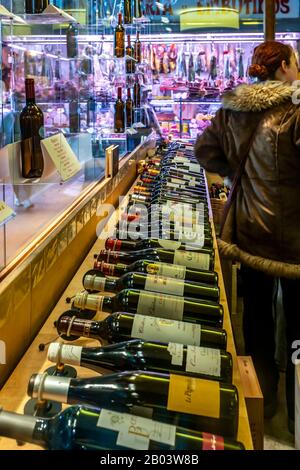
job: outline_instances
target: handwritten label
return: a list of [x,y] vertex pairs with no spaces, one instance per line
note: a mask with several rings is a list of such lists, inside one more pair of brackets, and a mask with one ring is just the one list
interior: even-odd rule
[[48,154],[52,160],[63,181],[65,181],[72,177],[80,171],[81,165],[72,149],[63,134],[60,133],[43,140],[41,144],[44,149]]
[[219,350],[212,348],[199,347],[191,346],[187,346],[186,371],[188,372],[195,373],[199,373],[208,375],[220,377],[221,373],[221,354]]
[[0,200],[0,226],[7,222],[10,219],[16,216],[16,214],[4,201]]
[[172,359],[171,360],[171,364],[173,365],[177,365],[182,366],[183,362],[184,347],[183,344],[175,343],[171,343],[171,341],[168,345],[168,351],[171,355]]

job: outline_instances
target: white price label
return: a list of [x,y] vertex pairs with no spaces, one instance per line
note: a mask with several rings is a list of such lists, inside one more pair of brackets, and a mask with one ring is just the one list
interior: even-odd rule
[[139,295],[139,299],[137,309],[137,313],[147,315],[153,316],[173,319],[178,320],[182,320],[183,316],[184,306],[184,299],[179,297],[161,294],[159,293],[150,293],[141,291]]
[[204,253],[200,253],[193,251],[186,251],[176,250],[174,254],[174,264],[184,265],[184,266],[195,269],[200,269],[209,270],[210,262],[210,257],[208,254]]
[[158,275],[147,275],[144,289],[147,291],[158,292],[179,296],[184,296],[184,281],[166,277]]
[[201,342],[201,325],[154,317],[140,315],[136,314],[134,317],[131,334],[131,338],[136,338],[143,339],[147,341],[171,342],[187,345],[200,346]]
[[102,409],[96,426],[100,427],[118,432],[117,445],[137,450],[148,450],[150,441],[153,441],[161,443],[174,447],[176,438],[176,427],[145,418],[124,413],[119,413],[114,411]]
[[172,357],[171,362],[172,365],[177,365],[182,366],[183,362],[184,345],[183,344],[175,343],[169,343],[168,346],[168,350]]
[[186,370],[188,372],[195,373],[199,373],[219,377],[221,374],[221,354],[220,350],[211,348],[189,346],[187,347]]

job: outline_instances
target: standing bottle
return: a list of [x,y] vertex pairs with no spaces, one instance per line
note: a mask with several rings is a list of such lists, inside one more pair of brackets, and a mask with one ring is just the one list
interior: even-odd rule
[[138,77],[135,77],[135,81],[133,90],[134,98],[134,104],[135,108],[140,108],[141,104],[141,88],[140,86]]
[[123,133],[125,129],[125,109],[124,102],[122,99],[122,88],[118,86],[118,92],[117,99],[115,105],[114,127],[114,131],[117,133]]
[[94,266],[95,271],[99,270],[108,276],[119,277],[128,272],[139,272],[165,276],[171,278],[197,282],[218,286],[218,274],[213,271],[188,268],[181,265],[157,262],[152,260],[141,259],[129,265],[119,263],[113,264],[106,263],[103,261],[95,261]]
[[182,265],[191,268],[201,270],[213,270],[214,266],[214,254],[213,249],[208,248],[204,248],[198,251],[170,250],[157,248],[157,249],[150,248],[137,251],[125,252],[118,252],[107,250],[101,250],[97,257],[97,261],[104,261],[108,263],[116,264],[118,262],[126,264],[130,264],[141,259],[146,259],[174,264]]
[[233,438],[237,436],[239,410],[238,405],[238,393],[235,386],[215,381],[186,376],[140,371],[126,371],[108,375],[93,377],[86,379],[51,376],[45,376],[41,374],[35,374],[31,376],[28,386],[28,395],[33,398],[48,399],[69,404],[82,404],[94,407],[103,407],[115,410],[116,404],[120,411],[126,411],[136,405],[136,414],[143,413],[138,407],[144,407],[153,409],[153,419],[171,424],[175,423],[188,429],[203,430]]
[[124,23],[127,24],[131,24],[132,22],[132,7],[131,0],[124,0]]
[[126,73],[129,74],[133,74],[135,71],[135,61],[131,59],[134,59],[134,52],[132,44],[131,46],[130,34],[128,34],[127,37],[126,57]]
[[165,318],[188,322],[205,324],[216,327],[222,327],[223,321],[223,306],[210,300],[197,299],[186,297],[182,297],[154,292],[135,289],[124,289],[113,296],[108,296],[96,294],[80,293],[76,294],[72,299],[72,309],[79,311],[107,312],[112,313],[119,310],[151,316],[159,316]]
[[48,0],[25,0],[25,13],[28,14],[39,14],[43,12],[47,7],[49,3],[48,4]]
[[156,292],[184,297],[191,297],[195,299],[205,299],[219,301],[219,287],[207,284],[202,284],[192,281],[185,281],[181,279],[175,279],[164,276],[135,272],[131,272],[124,274],[118,279],[108,279],[103,276],[103,274],[95,270],[90,270],[83,276],[83,285],[85,289],[91,293],[98,292],[119,292],[124,289],[138,289],[147,291]]
[[125,105],[126,115],[126,126],[127,128],[131,128],[134,122],[133,99],[132,101],[131,95],[131,91],[128,87],[127,92],[127,97]]
[[118,13],[118,24],[116,27],[114,37],[114,54],[116,58],[120,58],[124,57],[125,53],[125,32],[124,28],[122,24],[122,13]]
[[35,104],[35,94],[34,79],[26,78],[25,81],[26,105],[23,109],[20,115],[21,145],[21,160],[22,174],[23,178],[41,178],[44,168],[44,162],[41,145],[41,139],[43,135],[44,118],[41,109]]
[[92,96],[90,96],[87,102],[87,128],[94,128],[96,123],[96,101],[94,97]]
[[[187,345],[221,349],[226,351],[227,345],[227,334],[225,330],[204,325],[173,320],[124,312],[116,312],[108,316],[103,320],[94,320],[76,317],[76,312],[72,311],[67,311],[62,314],[56,322],[57,333],[66,341],[72,341],[82,337],[97,339],[102,344],[104,339],[109,343],[116,343],[133,339],[142,339],[146,341],[158,341],[164,343],[172,342]],[[83,316],[83,312],[79,313]]]
[[77,97],[74,96],[69,102],[69,127],[70,133],[79,133],[80,131],[81,126],[80,109],[80,105]]
[[183,429],[146,418],[142,418],[135,415],[102,409],[93,410],[82,406],[71,406],[51,418],[45,418],[23,415],[8,411],[0,410],[0,435],[9,438],[22,442],[31,443],[49,450],[124,450],[128,449],[141,450],[192,450],[196,451],[221,450],[245,450],[243,444],[214,434]]
[[140,0],[134,0],[134,12],[133,16],[136,18],[140,18],[142,17],[142,13],[141,4]]
[[137,62],[137,63],[141,63],[141,48],[140,33],[141,32],[137,31],[136,36],[136,40],[134,44],[134,57]]
[[151,342],[137,339],[105,346],[89,348],[59,343],[51,343],[48,350],[48,360],[55,363],[68,364],[85,367],[97,372],[101,373],[104,368],[112,371],[133,370],[146,370],[155,372],[172,373],[183,375],[189,375],[228,383],[232,383],[232,357],[230,353],[216,349],[191,346],[187,346],[177,343],[169,343]]
[[67,57],[70,58],[76,58],[78,55],[78,29],[77,24],[73,23],[70,23],[66,33],[67,49]]

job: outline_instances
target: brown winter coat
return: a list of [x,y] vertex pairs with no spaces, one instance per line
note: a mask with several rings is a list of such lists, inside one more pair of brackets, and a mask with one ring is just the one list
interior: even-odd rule
[[[292,98],[295,88],[278,81],[271,81],[252,85],[243,85],[228,93],[223,98],[223,107],[219,110],[210,127],[197,139],[195,153],[201,165],[209,171],[232,177],[238,166],[240,156],[244,153],[254,129],[258,125],[245,167],[235,204],[235,216],[228,217],[222,236],[222,240],[218,241],[221,253],[226,257],[240,261],[249,266],[276,276],[300,278],[300,106],[293,103]],[[235,245],[231,237],[232,227],[235,222]],[[297,91],[296,98],[300,97]]]

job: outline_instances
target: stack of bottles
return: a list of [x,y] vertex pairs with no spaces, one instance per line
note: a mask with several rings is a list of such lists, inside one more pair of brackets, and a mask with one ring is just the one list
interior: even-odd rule
[[[244,450],[243,444],[237,441],[239,410],[238,392],[232,381],[232,356],[227,350],[227,335],[223,327],[223,309],[219,301],[218,275],[214,270],[214,253],[212,233],[208,214],[207,195],[203,171],[193,157],[193,148],[173,144],[166,149],[158,149],[155,157],[148,161],[137,183],[129,197],[129,203],[115,231],[115,237],[106,240],[105,249],[96,254],[93,268],[83,276],[84,291],[67,300],[72,307],[56,320],[56,327],[61,338],[70,344],[50,343],[47,358],[58,365],[67,364],[84,367],[102,375],[95,375],[90,378],[73,378],[35,373],[28,383],[28,396],[42,400],[50,400],[73,405],[54,418],[26,417],[0,411],[0,436],[6,428],[5,435],[32,442],[54,449],[95,449],[122,450],[126,449],[213,450]],[[100,347],[84,347],[71,343],[81,337],[92,338],[100,341]],[[141,231],[137,240],[137,227]],[[110,314],[103,319],[103,312]]]

